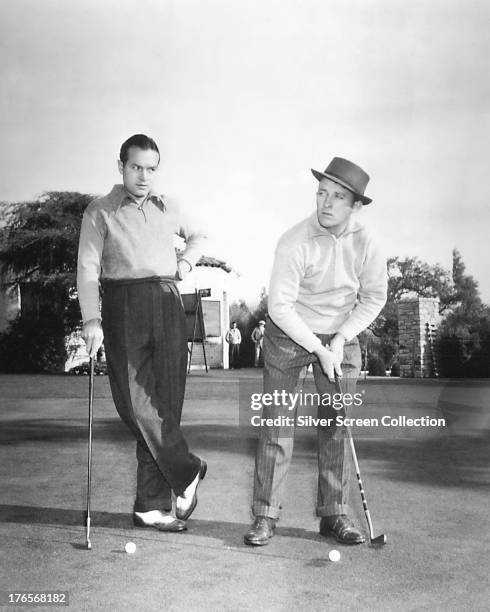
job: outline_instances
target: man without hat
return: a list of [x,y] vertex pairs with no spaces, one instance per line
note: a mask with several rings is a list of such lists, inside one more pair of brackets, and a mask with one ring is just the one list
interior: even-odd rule
[[[111,391],[116,408],[136,439],[137,479],[133,518],[135,526],[153,528],[163,531],[182,531],[197,502],[197,488],[206,471],[206,463],[190,452],[180,426],[186,378],[187,354],[186,320],[181,298],[175,283],[189,273],[200,257],[204,236],[174,202],[153,191],[153,183],[159,167],[160,155],[155,141],[144,134],[136,134],[122,144],[118,165],[123,184],[115,185],[110,193],[91,202],[84,213],[80,236],[77,279],[79,299],[84,324],[82,334],[90,356],[94,356],[104,340]],[[184,238],[187,246],[178,261],[173,243],[175,233]],[[175,517],[172,511],[172,491],[176,497]],[[102,310],[99,306],[99,283],[102,289]]]
[[[335,376],[343,377],[343,393],[354,395],[361,364],[361,356],[357,335],[375,319],[386,301],[387,281],[386,262],[373,238],[356,218],[358,211],[373,200],[363,194],[370,178],[359,166],[343,158],[335,157],[324,172],[311,171],[319,183],[316,195],[316,211],[284,234],[280,239],[276,250],[269,291],[269,314],[264,337],[264,392],[282,397],[281,392],[294,393],[301,371],[311,363],[318,395],[335,393]],[[319,416],[332,419],[330,427],[319,427],[317,432],[319,477],[316,510],[322,535],[335,537],[342,544],[360,544],[365,539],[349,518],[348,497],[350,467],[348,440],[343,427],[335,425],[338,412],[332,406],[319,406]],[[294,426],[272,426],[262,425],[256,452],[252,511],[256,519],[244,538],[246,545],[266,545],[273,535],[280,513],[286,479],[292,455]],[[275,417],[286,414],[283,405],[264,406],[263,417]]]

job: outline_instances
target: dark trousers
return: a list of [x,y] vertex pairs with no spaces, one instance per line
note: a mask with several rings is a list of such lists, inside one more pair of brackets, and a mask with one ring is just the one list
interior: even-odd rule
[[[255,460],[254,488],[252,509],[255,516],[267,516],[275,519],[279,518],[286,479],[292,456],[294,439],[294,426],[265,426],[261,426]],[[319,405],[318,416],[326,419],[333,418],[331,426],[317,428],[319,478],[316,511],[318,516],[348,513],[348,500],[350,468],[349,457],[349,443],[343,427],[335,425],[335,417],[341,413],[331,406]],[[284,390],[288,393],[299,391],[298,381],[305,367],[312,364],[316,389],[320,396],[337,393],[338,389],[328,379],[321,369],[316,357],[294,342],[269,319],[265,330],[264,343],[264,394]],[[344,394],[354,394],[361,363],[359,341],[355,338],[345,344],[342,366],[343,376],[342,390]],[[285,414],[284,407],[264,406],[262,417],[273,418]],[[330,341],[332,335],[318,335],[324,345]],[[295,418],[296,410],[286,413]]]
[[229,347],[229,367],[232,368],[239,368],[239,362],[240,344],[238,343],[236,344],[230,344]]
[[157,278],[103,282],[102,322],[108,371],[112,394],[117,411],[136,438],[137,474],[137,489],[134,511],[158,510],[172,510],[171,492],[180,495],[196,476],[200,466],[199,459],[189,452],[180,424],[185,388],[187,360],[187,344],[185,316],[180,295],[174,283]]

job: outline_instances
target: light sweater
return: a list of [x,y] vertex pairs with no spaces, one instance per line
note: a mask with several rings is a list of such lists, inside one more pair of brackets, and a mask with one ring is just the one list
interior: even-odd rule
[[192,268],[200,257],[205,236],[196,229],[175,203],[152,192],[141,205],[131,198],[122,185],[115,185],[110,193],[91,202],[85,211],[82,222],[79,245],[77,281],[79,301],[84,322],[96,318],[100,318],[99,295],[99,279],[133,279],[157,276],[176,278],[177,260],[174,244],[174,234],[179,235],[185,239],[186,247],[182,255]]
[[242,339],[240,330],[237,328],[234,329],[233,328],[229,329],[225,337],[225,340],[229,343],[234,345],[235,344],[240,344]]
[[349,341],[368,326],[378,315],[386,301],[387,287],[387,274],[386,261],[374,239],[352,215],[344,232],[338,238],[320,225],[316,212],[285,233],[280,239],[276,250],[269,291],[268,311],[274,323],[294,341],[311,353],[320,347],[321,341],[315,334],[331,334],[340,333]]

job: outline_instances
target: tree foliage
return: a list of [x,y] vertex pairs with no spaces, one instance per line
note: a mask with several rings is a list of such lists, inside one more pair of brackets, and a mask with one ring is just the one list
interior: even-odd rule
[[479,294],[478,283],[472,276],[466,273],[466,267],[458,250],[454,248],[453,253],[452,275],[453,285],[453,303],[456,307],[455,312],[457,311],[461,315],[467,314],[470,315],[480,313],[483,305],[482,301]]
[[430,265],[415,257],[391,257],[388,261],[388,293],[387,302],[379,316],[369,329],[377,336],[378,342],[369,341],[370,351],[383,359],[388,366],[396,362],[398,349],[398,333],[397,304],[402,298],[419,297],[437,297],[440,301],[440,314],[444,317],[439,330],[438,350],[440,374],[447,376],[490,376],[490,332],[489,308],[483,304],[479,294],[478,284],[472,276],[468,275],[460,253],[456,248],[453,252],[452,271],[447,270],[438,264]]
[[17,281],[36,281],[49,284],[56,280],[74,287],[78,243],[81,220],[84,210],[94,196],[71,192],[47,192],[35,201],[22,202],[15,205],[7,226],[3,229],[0,239],[0,261]]
[[454,302],[453,283],[450,273],[438,264],[430,265],[415,257],[409,257],[401,258],[396,256],[388,259],[388,282],[387,301],[380,314],[369,328],[379,341],[370,340],[367,350],[383,359],[387,366],[391,367],[398,357],[398,319],[397,304],[402,298],[417,297],[438,297],[440,301],[440,311],[444,312]]
[[438,297],[440,301],[440,311],[443,312],[455,301],[452,277],[449,272],[438,264],[430,265],[415,257],[406,257],[402,259],[398,257],[390,257],[388,261],[388,295],[387,304],[393,304],[405,297]]
[[453,305],[447,313],[439,328],[438,349],[439,364],[442,375],[450,377],[485,377],[490,376],[490,308],[483,303],[479,294],[477,281],[467,273],[459,251],[455,249],[453,253],[452,277],[453,283]]
[[6,371],[58,371],[66,359],[65,337],[81,323],[75,290],[78,241],[81,221],[85,208],[94,196],[72,192],[49,191],[34,201],[21,202],[11,206],[0,236],[0,261],[5,281],[19,284],[22,308],[19,318],[3,336],[0,351],[0,368]]

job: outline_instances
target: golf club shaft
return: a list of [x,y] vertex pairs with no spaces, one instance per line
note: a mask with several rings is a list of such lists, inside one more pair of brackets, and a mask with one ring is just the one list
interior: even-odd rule
[[[369,533],[371,541],[375,540],[371,517],[369,511],[361,477],[360,470],[353,438],[350,426],[343,424],[346,429],[352,456],[355,468],[359,488],[364,511],[369,530]],[[336,375],[335,379],[339,393],[343,395],[341,379]],[[345,408],[344,410],[344,417],[345,415]]]
[[345,425],[347,432],[353,460],[354,462],[356,473],[359,488],[364,511],[365,515],[368,525],[370,537],[371,541],[374,539],[374,535],[372,523],[369,510],[368,508],[362,481],[353,438],[350,426]]
[[93,418],[93,405],[94,383],[94,358],[90,356],[89,387],[89,406],[88,439],[88,453],[87,476],[87,496],[86,519],[86,538],[87,548],[91,549],[90,531],[91,521],[90,512],[91,490],[92,452],[92,440]]

